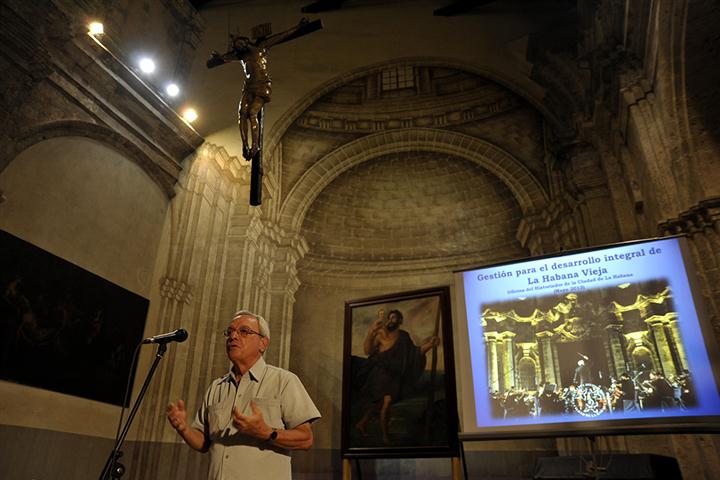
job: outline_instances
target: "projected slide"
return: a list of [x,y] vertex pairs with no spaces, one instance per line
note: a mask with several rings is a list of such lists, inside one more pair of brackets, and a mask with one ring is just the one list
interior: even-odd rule
[[526,426],[538,429],[541,425],[623,420],[625,425],[641,425],[644,419],[667,421],[720,415],[720,399],[714,374],[693,299],[679,240],[673,238],[616,246],[560,256],[542,258],[462,272],[473,391],[471,407],[475,417],[471,430],[481,431]]

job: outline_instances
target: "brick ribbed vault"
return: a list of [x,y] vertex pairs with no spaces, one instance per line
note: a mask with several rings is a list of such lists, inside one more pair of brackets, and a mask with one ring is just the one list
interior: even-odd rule
[[283,227],[293,231],[299,231],[309,208],[321,192],[338,176],[352,167],[386,154],[402,152],[421,151],[454,155],[471,161],[481,166],[500,179],[512,192],[525,215],[532,213],[546,204],[549,197],[540,183],[522,163],[507,152],[488,142],[463,134],[444,130],[411,128],[387,131],[363,137],[340,147],[316,162],[291,189],[280,210],[280,221]]

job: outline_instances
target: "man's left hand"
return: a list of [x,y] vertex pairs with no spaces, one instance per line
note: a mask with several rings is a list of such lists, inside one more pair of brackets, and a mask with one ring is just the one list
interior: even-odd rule
[[250,405],[253,412],[251,415],[243,415],[235,408],[233,408],[232,417],[233,423],[240,433],[250,436],[263,439],[269,438],[272,430],[265,422],[261,411],[257,406],[254,401],[251,401]]

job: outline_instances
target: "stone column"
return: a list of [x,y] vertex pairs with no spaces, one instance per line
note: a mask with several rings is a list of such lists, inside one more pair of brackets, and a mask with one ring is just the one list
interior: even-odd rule
[[689,365],[687,359],[685,349],[678,326],[677,319],[672,319],[668,324],[669,334],[670,340],[674,346],[677,353],[678,359],[680,364],[678,366],[680,370],[689,369]]
[[568,184],[567,188],[578,202],[575,208],[578,221],[578,235],[584,232],[584,242],[581,236],[581,244],[586,245],[595,245],[611,243],[620,240],[618,227],[615,222],[615,215],[613,211],[608,211],[613,204],[605,175],[597,152],[589,146],[573,146],[562,151],[561,156],[567,158],[563,163],[563,170]]
[[229,157],[224,150],[206,144],[195,155],[189,169],[181,178],[169,210],[169,226],[164,235],[165,264],[158,263],[160,272],[159,301],[156,308],[151,307],[148,323],[156,331],[169,331],[176,328],[185,328],[190,334],[188,341],[180,346],[171,345],[167,354],[173,361],[166,361],[153,380],[138,419],[138,438],[143,441],[134,451],[131,461],[134,478],[158,478],[160,470],[171,469],[170,478],[184,478],[197,460],[180,453],[185,446],[179,442],[175,433],[167,428],[164,412],[168,399],[184,398],[192,408],[196,408],[212,376],[218,375],[228,367],[220,332],[232,313],[231,302],[223,301],[222,292],[226,290],[226,265],[231,246],[227,241],[227,234],[240,188],[247,175],[239,165],[237,158]]
[[539,352],[542,363],[543,380],[547,383],[551,383],[558,384],[559,377],[556,377],[555,358],[553,346],[551,341],[552,337],[552,332],[540,332],[536,334],[540,348],[539,347]]
[[274,322],[273,333],[273,343],[276,347],[278,354],[278,359],[276,364],[282,368],[289,368],[291,340],[295,295],[300,285],[297,268],[297,262],[304,257],[308,250],[307,242],[297,234],[288,234],[283,236],[278,247],[275,252],[274,271],[272,272],[270,294],[272,300],[271,304],[270,315]]
[[625,357],[623,349],[623,343],[621,339],[622,331],[622,325],[610,325],[606,327],[607,331],[609,352],[610,354],[609,358],[611,362],[611,371],[617,379],[621,373],[629,370],[625,361]]
[[658,218],[662,218],[679,210],[678,188],[676,179],[678,175],[683,175],[679,168],[673,168],[672,154],[668,147],[667,136],[664,132],[665,128],[658,118],[656,97],[653,92],[645,88],[642,82],[629,85],[622,91],[622,100],[627,108],[626,124],[627,128],[633,130],[637,141],[633,152],[640,175],[638,179],[640,191],[645,199],[643,211]]
[[485,336],[487,360],[487,366],[489,378],[489,388],[491,392],[494,391],[503,392],[500,387],[500,383],[498,365],[499,363],[497,347],[497,339],[496,335],[493,331],[492,333],[486,333]]
[[[667,235],[684,234],[688,235],[688,246],[699,281],[699,292],[708,314],[717,338],[720,338],[720,285],[720,197],[712,197],[700,202],[677,217],[668,220],[658,225],[658,233],[663,236]],[[690,271],[691,281],[695,279]],[[697,312],[702,315],[704,311]]]
[[663,374],[667,377],[677,373],[673,360],[670,348],[665,332],[664,326],[662,321],[658,321],[648,320],[647,322],[653,334],[656,348],[660,361],[663,370]]
[[503,381],[504,389],[508,390],[512,387],[516,386],[516,375],[514,357],[514,338],[517,334],[510,332],[504,332],[501,336],[503,348]]
[[287,353],[282,353],[290,346],[285,342],[287,322],[286,318],[287,308],[284,292],[290,289],[294,300],[294,292],[299,285],[295,274],[288,269],[287,276],[283,272],[283,258],[278,256],[278,244],[282,235],[264,219],[259,208],[243,204],[237,206],[228,230],[229,257],[225,265],[226,285],[223,292],[223,299],[227,306],[228,311],[240,308],[248,309],[265,317],[269,324],[271,332],[271,345],[266,356],[267,363],[287,367],[287,358],[284,364],[282,358],[287,357]]
[[561,380],[562,378],[560,369],[560,365],[556,343],[552,342],[551,344],[552,352],[554,363],[554,374],[555,372],[554,382],[559,388],[561,385]]

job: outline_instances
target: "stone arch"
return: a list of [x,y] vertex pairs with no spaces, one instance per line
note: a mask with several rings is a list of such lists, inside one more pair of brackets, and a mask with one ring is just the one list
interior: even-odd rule
[[516,382],[517,387],[527,390],[535,390],[537,387],[537,376],[538,366],[535,361],[535,360],[529,357],[523,357],[518,361],[517,384]]
[[340,147],[318,161],[309,169],[303,175],[290,191],[280,210],[280,221],[283,226],[293,231],[299,231],[307,211],[322,190],[334,180],[337,176],[356,165],[385,154],[420,150],[454,155],[471,161],[481,166],[499,178],[512,191],[524,215],[532,213],[547,202],[548,196],[540,183],[522,163],[511,155],[493,144],[464,134],[444,130],[412,128],[387,131],[363,137]]
[[[636,370],[646,370],[648,369],[653,370],[656,368],[656,364],[655,359],[653,353],[650,349],[645,346],[638,346],[633,349],[631,353],[631,357],[635,366]],[[643,369],[641,365],[645,365],[647,368]]]
[[[330,81],[308,93],[285,112],[277,122],[266,139],[266,147],[270,152],[279,144],[283,136],[293,123],[319,99],[334,90],[352,81],[368,75],[399,64],[427,67],[449,68],[475,74],[493,81],[515,93],[524,99],[540,112],[543,118],[557,131],[567,130],[558,116],[548,109],[543,100],[545,92],[538,84],[522,85],[506,73],[483,66],[453,59],[430,57],[409,57],[395,59],[366,66],[353,70]],[[537,87],[533,92],[532,86]]]
[[104,126],[76,120],[47,123],[35,126],[22,132],[5,162],[0,163],[0,172],[20,153],[30,147],[42,141],[59,137],[84,137],[99,141],[106,144],[116,150],[135,163],[153,180],[169,199],[175,195],[174,187],[175,179],[173,175],[162,170],[152,159],[149,155],[119,133]]

